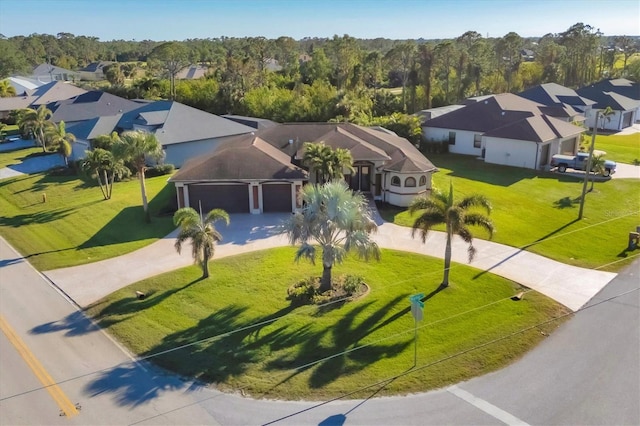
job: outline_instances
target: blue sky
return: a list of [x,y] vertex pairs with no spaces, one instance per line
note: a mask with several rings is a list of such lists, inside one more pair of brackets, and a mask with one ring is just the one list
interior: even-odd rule
[[36,33],[56,34],[61,32],[98,37],[102,41],[117,39],[132,40],[182,40],[190,38],[201,38],[262,36],[273,38],[284,35],[299,39],[305,37],[329,37],[346,34],[359,38],[424,39],[454,38],[471,29],[489,37],[499,37],[513,31],[524,37],[542,36],[547,33],[560,33],[579,21],[599,29],[606,35],[640,35],[640,0],[632,0],[356,0],[55,0],[0,0],[0,33],[8,37]]

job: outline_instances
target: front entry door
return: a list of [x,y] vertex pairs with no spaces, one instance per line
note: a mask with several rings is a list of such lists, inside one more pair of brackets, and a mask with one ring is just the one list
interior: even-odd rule
[[354,173],[351,175],[350,188],[355,191],[366,192],[370,192],[371,188],[371,165],[366,164],[354,164]]

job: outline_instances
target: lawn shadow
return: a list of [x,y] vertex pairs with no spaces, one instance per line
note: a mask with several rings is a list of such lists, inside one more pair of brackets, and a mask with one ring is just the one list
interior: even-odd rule
[[23,214],[10,217],[2,216],[0,218],[0,226],[7,226],[16,228],[22,226],[36,224],[44,224],[59,220],[64,218],[73,212],[76,208],[62,208],[60,209],[40,212]]
[[142,206],[131,206],[120,210],[109,222],[82,244],[78,246],[78,249],[86,249],[96,247],[100,247],[153,238],[161,238],[165,236],[174,229],[173,225],[167,220],[163,220],[167,223],[158,224],[154,223],[149,224],[145,220]]
[[[386,344],[381,342],[364,344],[360,343],[363,339],[381,327],[379,323],[384,323],[383,319],[394,306],[406,299],[407,295],[403,294],[396,297],[359,322],[358,317],[375,302],[361,303],[343,316],[339,320],[331,329],[325,329],[314,332],[311,337],[301,341],[301,348],[295,356],[275,360],[267,363],[266,368],[273,370],[293,371],[271,388],[273,389],[285,383],[302,372],[315,367],[309,378],[309,387],[314,388],[320,388],[334,381],[343,375],[358,372],[376,360],[396,356],[404,351],[412,342],[411,338],[404,342]],[[332,334],[331,345],[326,345],[326,336]]]
[[204,381],[212,383],[223,382],[233,376],[243,375],[249,365],[261,362],[264,355],[263,347],[278,348],[291,345],[311,337],[308,333],[308,326],[287,333],[287,326],[278,327],[263,334],[261,330],[292,311],[292,307],[288,306],[271,314],[246,320],[239,319],[247,316],[248,306],[230,305],[199,321],[192,327],[166,336],[160,343],[142,355],[143,359],[150,358],[158,365],[169,370]]
[[573,208],[582,201],[582,196],[579,196],[572,199],[571,197],[567,196],[553,202],[554,207],[560,209],[571,208]]
[[486,269],[474,275],[473,279],[476,279],[490,272],[497,267],[501,265],[525,251],[530,247],[535,245],[560,232],[566,228],[579,221],[580,219],[576,218],[568,223],[545,235],[539,238],[535,241],[522,247],[512,254],[506,257],[500,261]]
[[[106,328],[114,324],[122,321],[132,315],[155,306],[175,294],[201,281],[201,277],[180,287],[170,289],[158,294],[153,290],[144,292],[144,298],[139,298],[135,293],[130,297],[123,298],[113,302],[103,308],[96,314],[94,318],[102,328]],[[94,309],[107,302],[96,302],[85,309]],[[119,320],[113,317],[123,317]]]
[[157,398],[164,392],[173,391],[187,387],[187,383],[172,375],[165,374],[149,365],[142,365],[138,362],[121,363],[115,367],[100,372],[96,378],[85,385],[82,393],[88,393],[91,398],[103,394],[113,394],[116,405],[134,408]]

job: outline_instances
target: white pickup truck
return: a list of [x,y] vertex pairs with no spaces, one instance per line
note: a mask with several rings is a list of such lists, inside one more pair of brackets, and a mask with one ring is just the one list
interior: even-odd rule
[[[552,167],[557,167],[558,172],[563,173],[568,169],[581,170],[585,170],[587,166],[589,154],[585,152],[580,152],[576,155],[553,155],[550,163]],[[605,160],[603,175],[607,177],[614,173],[617,165],[615,161]]]

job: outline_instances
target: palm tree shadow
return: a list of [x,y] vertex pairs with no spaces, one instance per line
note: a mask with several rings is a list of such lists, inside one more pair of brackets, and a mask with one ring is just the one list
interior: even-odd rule
[[510,260],[534,245],[544,241],[548,238],[560,232],[566,228],[579,221],[580,220],[576,218],[568,223],[545,235],[539,238],[534,242],[529,244],[522,247],[514,253],[506,257],[490,267],[474,275],[473,279],[477,279],[485,274],[490,272],[494,269]]
[[[145,292],[142,299],[136,293],[130,297],[123,298],[113,302],[102,308],[94,317],[100,327],[106,328],[124,320],[130,316],[139,312],[150,308],[162,302],[171,296],[203,280],[204,278],[200,277],[180,287],[170,289],[158,294],[152,290]],[[106,303],[99,301],[87,307],[86,309],[95,308]],[[119,320],[115,317],[121,317]]]

